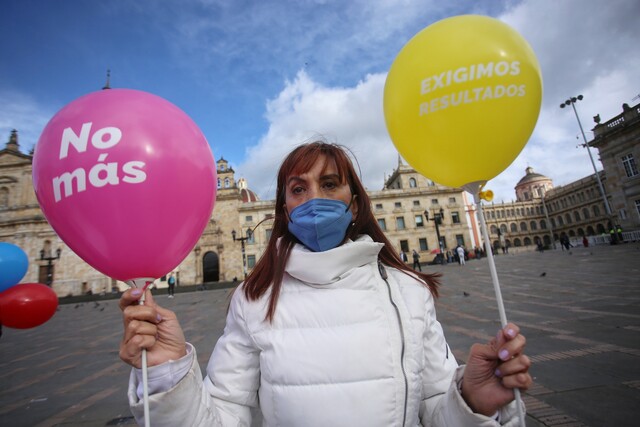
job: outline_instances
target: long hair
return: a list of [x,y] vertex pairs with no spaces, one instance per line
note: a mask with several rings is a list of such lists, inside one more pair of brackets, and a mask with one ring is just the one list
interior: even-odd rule
[[353,201],[357,206],[357,216],[348,229],[346,237],[353,240],[362,234],[367,234],[375,241],[385,244],[378,255],[382,263],[422,279],[434,297],[438,297],[439,274],[432,274],[417,272],[410,268],[400,259],[393,246],[385,236],[372,212],[370,199],[356,172],[352,163],[342,146],[322,141],[317,141],[298,146],[285,158],[278,172],[275,207],[275,215],[272,232],[265,252],[244,282],[244,293],[248,300],[255,301],[270,290],[268,309],[265,319],[271,322],[274,317],[286,266],[293,246],[299,242],[288,230],[288,216],[285,211],[286,199],[286,181],[292,175],[299,175],[309,171],[323,155],[326,163],[334,162],[342,184],[349,184]]

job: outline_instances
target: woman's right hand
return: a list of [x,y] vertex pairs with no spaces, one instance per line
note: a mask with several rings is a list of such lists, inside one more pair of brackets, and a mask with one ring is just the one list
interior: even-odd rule
[[176,316],[172,311],[163,308],[156,304],[149,290],[146,291],[144,305],[139,305],[139,300],[142,294],[141,289],[130,289],[123,293],[119,305],[123,313],[124,335],[120,345],[120,357],[124,362],[137,368],[141,368],[142,350],[147,349],[147,363],[149,367],[161,364],[170,360],[177,360],[186,355],[186,345],[184,335]]

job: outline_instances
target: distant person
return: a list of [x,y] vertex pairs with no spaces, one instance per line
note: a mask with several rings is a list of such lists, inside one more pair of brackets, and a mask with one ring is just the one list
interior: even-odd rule
[[582,242],[584,247],[588,247],[589,245],[589,241],[587,237],[585,236],[583,236]]
[[168,278],[168,292],[169,298],[174,298],[174,295],[176,280],[173,272],[171,272]]
[[459,265],[465,265],[465,251],[463,247],[459,245],[460,246],[457,246],[456,250],[458,257],[459,261]]
[[400,254],[400,258],[404,263],[408,262],[408,258],[407,255],[404,250],[401,250]]
[[414,248],[413,252],[412,257],[413,255],[413,269],[416,270],[421,271],[421,266],[419,261],[420,257],[420,256],[416,250]]
[[262,257],[232,295],[223,335],[217,340],[203,380],[195,347],[187,342],[175,313],[158,305],[149,292],[143,305],[138,305],[141,289],[127,289],[120,301],[124,323],[124,336],[120,346],[120,357],[135,368],[130,377],[128,399],[137,423],[144,423],[140,366],[143,347],[147,353],[150,389],[149,404],[151,425],[172,426],[251,426],[253,413],[261,412],[264,427],[365,426],[369,427],[408,426],[454,427],[516,425],[517,420],[513,388],[525,390],[531,385],[530,360],[524,353],[525,338],[511,322],[486,343],[471,345],[467,366],[459,367],[436,317],[435,301],[439,276],[415,271],[401,260],[397,251],[385,236],[371,210],[371,202],[346,151],[338,145],[316,142],[297,147],[286,157],[277,175],[274,229]]

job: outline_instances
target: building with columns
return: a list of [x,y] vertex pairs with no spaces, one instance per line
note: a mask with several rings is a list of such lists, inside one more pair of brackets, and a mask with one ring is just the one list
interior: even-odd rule
[[[533,250],[539,241],[549,248],[564,234],[578,244],[586,235],[595,243],[604,242],[610,226],[619,224],[630,238],[640,239],[640,177],[636,160],[639,156],[640,122],[640,104],[633,107],[624,106],[622,114],[595,127],[591,146],[598,149],[605,169],[599,173],[614,214],[612,219],[608,214],[594,174],[562,186],[554,186],[552,180],[529,167],[515,187],[516,200],[509,202],[483,202],[482,206],[492,246],[500,253],[502,249]],[[47,283],[61,296],[108,292],[124,289],[126,285],[106,277],[86,264],[67,247],[48,224],[37,202],[32,183],[32,155],[20,151],[18,132],[14,130],[0,155],[0,240],[16,244],[27,253],[29,260],[28,272],[22,282]],[[410,256],[415,249],[423,263],[432,261],[439,250],[448,251],[461,244],[469,250],[483,245],[475,206],[469,195],[461,189],[441,186],[422,176],[399,158],[397,166],[383,184],[381,190],[369,191],[373,214],[398,252],[404,251]],[[196,246],[175,270],[179,285],[240,281],[253,267],[266,248],[273,224],[274,200],[260,200],[243,178],[236,179],[235,172],[227,160],[220,158],[216,163],[218,179],[216,204],[210,219]],[[158,278],[157,286],[166,286],[165,278]]]

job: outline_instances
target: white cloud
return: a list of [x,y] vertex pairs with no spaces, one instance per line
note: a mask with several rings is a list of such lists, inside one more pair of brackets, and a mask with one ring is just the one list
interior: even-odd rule
[[1,147],[3,150],[5,142],[9,140],[10,133],[15,128],[18,132],[18,136],[21,152],[28,153],[37,142],[44,127],[51,117],[53,113],[44,109],[33,99],[29,96],[15,91],[2,91],[0,94],[1,103],[0,101],[0,137]]

